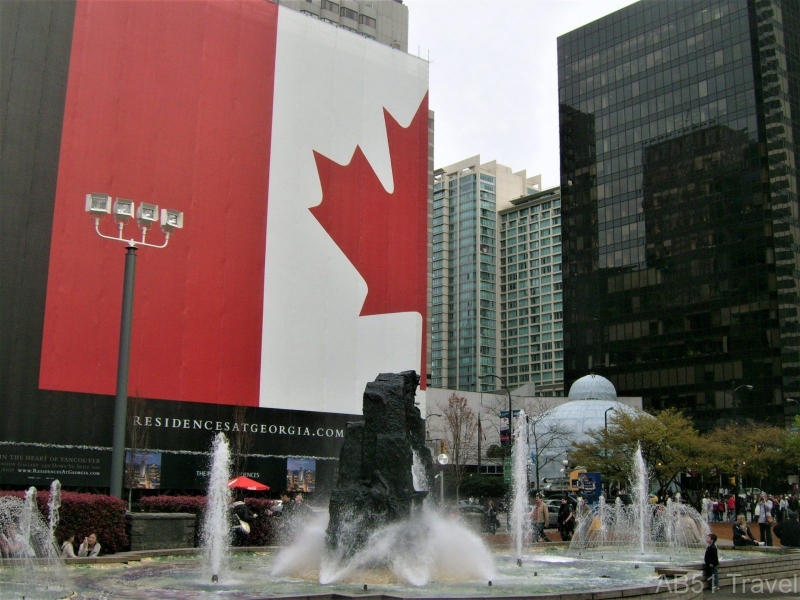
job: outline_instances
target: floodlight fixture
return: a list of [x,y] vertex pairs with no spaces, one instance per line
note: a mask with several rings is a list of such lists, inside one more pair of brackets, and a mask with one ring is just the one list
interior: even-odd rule
[[171,234],[175,229],[179,229],[183,228],[184,216],[184,212],[172,209],[161,209],[161,227],[165,234]]
[[110,213],[111,211],[111,198],[109,195],[100,193],[90,193],[86,195],[85,210],[91,214],[96,218],[101,218]]
[[148,229],[158,222],[159,209],[157,205],[146,203],[141,203],[136,212],[137,220],[141,229]]
[[117,222],[127,224],[128,220],[133,217],[135,213],[135,203],[131,200],[117,198],[114,203],[114,217]]
[[[102,238],[121,242],[127,245],[126,251],[122,306],[122,317],[120,331],[111,459],[111,494],[121,499],[122,495],[127,409],[128,374],[130,363],[130,349],[135,273],[138,246],[153,248],[163,248],[167,246],[172,232],[183,227],[183,212],[171,209],[164,209],[159,214],[159,208],[156,204],[140,203],[137,208],[135,201],[117,197],[113,205],[113,213],[118,231],[117,236],[107,235],[100,231],[100,222],[102,217],[112,213],[112,200],[110,195],[99,193],[88,193],[85,198],[85,209],[94,217],[96,234]],[[146,233],[160,220],[165,239],[162,244],[146,243]],[[124,232],[125,225],[135,216],[141,231],[141,240],[126,239]]]

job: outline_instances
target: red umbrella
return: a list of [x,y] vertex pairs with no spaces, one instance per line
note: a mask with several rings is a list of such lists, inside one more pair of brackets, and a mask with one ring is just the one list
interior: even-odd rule
[[252,491],[266,491],[270,489],[269,486],[265,485],[247,477],[240,476],[233,479],[228,482],[228,488],[233,489],[242,489]]

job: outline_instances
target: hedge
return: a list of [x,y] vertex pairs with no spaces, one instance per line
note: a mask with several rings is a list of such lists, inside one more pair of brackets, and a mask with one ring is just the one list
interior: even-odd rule
[[[191,513],[197,515],[197,522],[195,542],[199,546],[199,537],[201,532],[203,513],[206,503],[206,496],[144,496],[139,503],[139,508],[144,512],[177,513]],[[267,510],[277,503],[273,500],[250,498],[246,498],[245,502],[251,511],[258,515],[257,519],[251,524],[251,531],[247,539],[247,546],[266,546],[274,544],[276,539],[276,529],[272,518],[267,515]]]
[[[62,491],[58,525],[55,533],[59,546],[66,533],[71,531],[75,533],[75,548],[76,554],[81,541],[91,533],[95,533],[101,546],[101,554],[110,554],[124,550],[129,547],[129,542],[125,529],[125,521],[126,503],[120,499],[105,495],[70,492]],[[46,524],[49,520],[49,509],[48,504],[50,497],[49,491],[41,491],[36,494],[37,507]],[[0,495],[14,496],[24,499],[26,492],[0,492]]]

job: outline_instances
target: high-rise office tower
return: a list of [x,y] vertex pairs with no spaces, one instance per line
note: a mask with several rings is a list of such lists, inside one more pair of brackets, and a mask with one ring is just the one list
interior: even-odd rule
[[512,207],[500,210],[500,329],[501,335],[500,372],[510,388],[530,384],[530,392],[539,395],[561,395],[564,385],[563,374],[562,283],[561,232],[561,201],[559,188],[553,188],[511,200]]
[[408,7],[400,0],[278,0],[279,4],[298,11],[310,16],[351,31],[406,52],[408,51]]
[[[482,164],[478,155],[434,171],[433,195],[432,304],[430,316],[431,344],[431,386],[470,391],[479,390],[478,374],[499,374],[499,348],[500,336],[498,306],[498,211],[512,206],[511,200],[538,191],[541,186],[541,176],[527,177],[525,170],[516,173],[494,161]],[[481,381],[480,389],[491,390],[497,387],[496,380]]]
[[798,408],[785,398],[800,395],[800,285],[796,139],[800,125],[800,4],[795,0],[656,0],[634,4],[565,35],[558,39],[564,284],[565,386],[591,370],[611,379],[621,395],[642,396],[646,407],[687,409],[702,428],[745,416],[781,424]]

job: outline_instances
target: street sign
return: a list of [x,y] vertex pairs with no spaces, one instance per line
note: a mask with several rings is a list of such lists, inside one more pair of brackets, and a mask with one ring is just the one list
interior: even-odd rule
[[510,484],[512,479],[512,457],[505,457],[504,459],[503,476],[503,480],[505,484]]
[[439,463],[439,464],[443,466],[448,464],[449,462],[449,458],[447,454],[442,453],[438,455],[437,459]]

